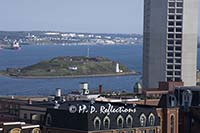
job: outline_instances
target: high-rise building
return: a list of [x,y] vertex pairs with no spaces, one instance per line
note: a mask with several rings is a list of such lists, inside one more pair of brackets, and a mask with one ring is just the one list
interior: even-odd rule
[[198,16],[198,0],[144,0],[144,36],[143,59],[143,88],[151,88],[158,87],[158,81],[183,81],[185,86],[192,86],[196,85],[196,76],[197,54],[197,48]]

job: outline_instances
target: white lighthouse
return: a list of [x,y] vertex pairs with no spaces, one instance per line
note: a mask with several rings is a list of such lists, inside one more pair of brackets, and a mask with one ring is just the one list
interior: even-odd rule
[[119,73],[120,72],[119,63],[116,63],[116,73]]

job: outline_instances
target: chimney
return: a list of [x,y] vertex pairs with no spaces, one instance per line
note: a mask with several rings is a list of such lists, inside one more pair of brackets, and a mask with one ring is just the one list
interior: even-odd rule
[[103,90],[103,86],[101,85],[99,85],[99,94],[101,94]]
[[175,87],[184,86],[184,83],[182,82],[178,82],[170,81],[172,82],[167,82],[163,81],[165,82],[159,82],[159,89],[162,90],[174,91]]
[[60,88],[56,88],[56,97],[61,97],[61,89]]
[[28,105],[29,103],[31,106],[32,102],[32,101],[29,97],[28,101]]

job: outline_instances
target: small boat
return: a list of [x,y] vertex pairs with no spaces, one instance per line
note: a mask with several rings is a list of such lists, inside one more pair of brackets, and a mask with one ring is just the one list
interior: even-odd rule
[[18,41],[16,40],[14,40],[12,44],[11,49],[21,49],[21,46],[20,46]]

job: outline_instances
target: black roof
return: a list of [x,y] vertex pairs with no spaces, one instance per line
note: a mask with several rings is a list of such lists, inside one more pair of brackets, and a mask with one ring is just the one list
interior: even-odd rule
[[[154,114],[155,116],[156,121],[154,126],[158,126],[159,124],[159,119],[156,110],[155,106],[137,105],[134,104],[118,103],[100,102],[88,101],[69,101],[71,102],[66,102],[60,105],[57,109],[53,108],[51,108],[47,109],[47,112],[46,117],[50,114],[52,118],[51,127],[68,129],[86,131],[93,131],[98,129],[94,129],[94,120],[97,116],[102,122],[101,129],[103,129],[103,120],[105,117],[109,117],[111,122],[111,126],[110,129],[120,129],[117,125],[117,119],[120,115],[124,118],[125,122],[127,117],[129,114],[133,119],[133,128],[137,128],[140,127],[140,115],[143,114],[147,117],[147,125],[145,126],[149,127],[150,126],[148,116],[149,118],[150,114]],[[109,114],[107,113],[101,113],[100,109],[102,108],[100,107],[106,107],[104,108],[109,109],[110,105],[114,106],[112,107],[114,108],[123,107],[126,109],[136,109],[133,113],[132,111],[128,112],[113,112]],[[84,107],[81,105],[86,105],[84,106],[90,110],[92,106],[93,107],[97,110],[96,111],[92,113],[90,111],[86,112],[78,112],[79,106]],[[71,112],[70,108],[73,106],[77,109],[75,112]],[[124,128],[128,128],[126,126],[126,121],[124,124]]]
[[177,100],[175,96],[171,94],[163,94],[159,102],[158,107],[165,108],[172,108],[177,107]]
[[182,87],[176,87],[175,91],[176,90],[188,90],[188,89],[192,91],[200,91],[200,86],[184,86]]
[[40,107],[47,108],[52,108],[56,105],[55,104],[54,102],[44,101],[32,101],[32,103],[31,104],[27,103],[23,105],[30,106]]
[[109,104],[112,104],[114,106],[119,106],[132,107],[136,107],[134,106],[145,108],[156,108],[157,106],[148,105],[140,104],[134,104],[119,102],[120,103],[116,102],[109,102],[97,101],[93,101],[84,100],[80,101],[67,101],[63,103],[61,103],[58,109],[64,110],[68,110],[68,107],[71,105],[79,105],[83,104],[89,107],[90,106],[92,105],[96,107],[101,107],[99,106],[105,105],[105,106]]

